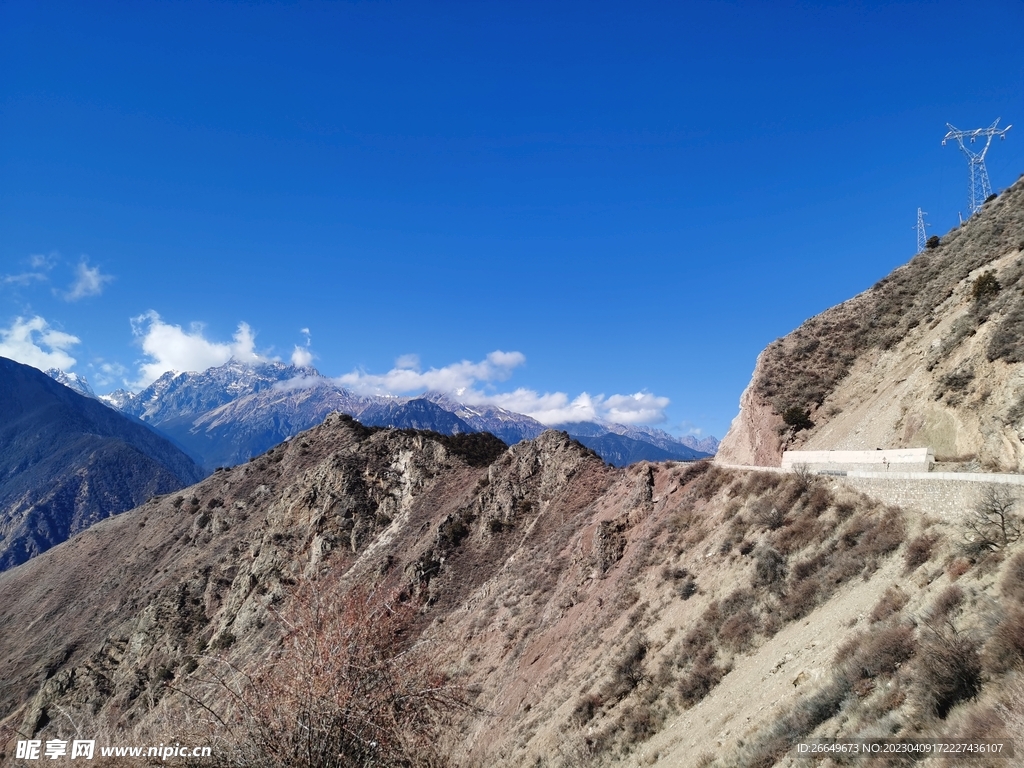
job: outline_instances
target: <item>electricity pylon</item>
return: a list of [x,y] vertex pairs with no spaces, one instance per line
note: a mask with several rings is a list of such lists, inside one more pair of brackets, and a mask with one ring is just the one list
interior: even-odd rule
[[917,234],[917,252],[920,253],[925,250],[927,242],[926,227],[931,225],[925,223],[924,216],[928,215],[919,208],[917,210],[917,222],[916,226]]
[[[984,161],[985,156],[994,135],[1004,139],[1006,133],[1012,126],[1012,124],[1001,130],[997,130],[998,119],[988,128],[977,129],[970,131],[960,131],[947,122],[949,131],[941,142],[944,146],[949,139],[956,139],[960,148],[967,158],[969,166],[969,210],[971,216],[980,209],[986,198],[991,195],[991,187]],[[985,146],[979,151],[973,151],[966,146],[964,142],[965,137],[972,145],[979,137],[986,137]]]

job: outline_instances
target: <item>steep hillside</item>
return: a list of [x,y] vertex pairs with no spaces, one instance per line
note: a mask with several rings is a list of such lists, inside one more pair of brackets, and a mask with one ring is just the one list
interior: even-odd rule
[[[834,480],[720,470],[706,463],[611,468],[560,432],[507,448],[489,436],[369,429],[338,415],[266,454],[96,526],[0,578],[0,647],[5,685],[0,690],[0,739],[9,760],[17,734],[44,739],[78,733],[95,734],[101,744],[177,741],[214,746],[215,758],[195,765],[556,765],[772,765],[798,740],[812,735],[991,736],[1019,727],[1022,695],[1024,559],[1019,541],[967,550],[957,525],[915,518],[855,494]],[[933,664],[947,642],[956,650],[947,666]]]
[[791,334],[770,344],[759,356],[752,380],[741,398],[741,409],[718,453],[719,462],[778,466],[784,448],[849,449],[933,446],[939,459],[974,460],[991,469],[1024,471],[1024,180],[1019,180],[963,225],[942,237],[938,247],[925,250],[869,290],[808,320]]
[[0,570],[12,567],[52,547],[99,520],[134,507],[157,493],[165,493],[197,481],[205,474],[185,454],[156,432],[73,390],[33,368],[0,357]]

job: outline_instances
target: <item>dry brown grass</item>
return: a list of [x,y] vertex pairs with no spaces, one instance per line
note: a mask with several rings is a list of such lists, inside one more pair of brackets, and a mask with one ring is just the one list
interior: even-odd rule
[[979,643],[969,634],[959,629],[950,622],[936,628],[929,628],[922,643],[918,667],[923,702],[937,718],[945,719],[952,707],[962,701],[974,698],[982,687],[982,666]]
[[900,612],[907,604],[909,597],[904,590],[895,585],[889,587],[882,596],[869,615],[869,619],[871,623],[877,623],[886,620]]
[[984,649],[984,661],[986,670],[993,674],[1002,674],[1024,662],[1024,609],[1014,606],[995,628]]
[[1000,585],[1001,593],[1005,599],[1014,600],[1020,603],[1024,603],[1024,552],[1020,552],[1010,558],[1004,569],[1003,575]]
[[946,569],[949,578],[954,581],[961,577],[971,568],[972,564],[971,560],[965,557],[956,557],[949,562]]
[[909,573],[930,560],[932,556],[935,546],[939,539],[937,535],[928,533],[917,536],[909,541],[904,554],[905,562],[905,572]]

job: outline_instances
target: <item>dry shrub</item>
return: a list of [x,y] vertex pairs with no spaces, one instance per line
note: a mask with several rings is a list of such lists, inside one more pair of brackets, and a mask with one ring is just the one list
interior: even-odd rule
[[833,660],[836,665],[841,665],[848,660],[854,657],[860,648],[861,644],[865,637],[864,633],[859,633],[841,642],[837,649]]
[[750,645],[756,630],[759,619],[750,606],[746,606],[729,616],[722,625],[718,633],[719,640],[727,648],[735,652],[745,651]]
[[933,534],[921,534],[908,542],[904,555],[905,561],[905,572],[909,573],[930,560],[934,547],[938,540],[937,536]]
[[697,584],[691,573],[684,567],[672,567],[666,565],[661,572],[662,579],[669,581],[674,583],[674,590],[679,597],[685,601],[694,595],[698,590]]
[[850,677],[851,681],[862,679],[894,675],[901,665],[915,655],[917,644],[914,628],[906,624],[900,624],[871,631],[864,637],[846,662],[845,671]]
[[780,602],[779,611],[782,618],[787,621],[797,620],[809,614],[817,605],[822,592],[821,583],[817,578],[807,578],[792,585]]
[[937,717],[945,719],[951,708],[958,703],[975,697],[981,688],[982,666],[978,642],[968,635],[959,631],[950,622],[937,629],[931,629],[922,645],[919,661],[920,677],[924,702]]
[[690,576],[690,572],[684,567],[674,567],[667,565],[661,569],[661,578],[666,581],[678,581],[686,579]]
[[743,495],[750,496],[759,496],[768,491],[774,491],[783,480],[783,476],[777,473],[758,471],[747,472],[747,478],[742,488]]
[[779,632],[783,627],[783,623],[781,618],[777,612],[768,610],[761,618],[761,622],[760,631],[765,637],[770,638]]
[[753,606],[756,601],[756,595],[751,589],[745,588],[740,588],[732,592],[725,598],[721,602],[717,610],[721,615],[719,626],[725,619],[742,610]]
[[964,532],[970,549],[975,552],[997,551],[1008,546],[1018,540],[1024,532],[1024,521],[1015,510],[1018,498],[1010,489],[1004,486],[987,485],[983,488],[980,498],[974,507],[965,517],[963,522]]
[[683,666],[695,660],[707,647],[713,647],[714,639],[714,630],[705,623],[701,622],[689,632],[680,644],[677,662],[678,666]]
[[785,554],[790,554],[799,550],[821,538],[821,530],[816,518],[802,515],[772,535],[772,542],[779,551]]
[[839,713],[846,698],[850,692],[849,681],[840,676],[808,697],[799,701],[787,714],[775,720],[767,730],[760,734],[750,746],[742,764],[748,768],[770,768],[778,763],[793,746],[810,734],[820,725]]
[[885,513],[868,527],[859,543],[866,556],[880,556],[885,555],[897,549],[903,542],[905,538],[905,525],[902,512],[897,508],[886,508]]
[[833,497],[829,488],[825,485],[821,483],[815,483],[804,499],[804,510],[809,514],[815,517],[819,516],[833,503]]
[[273,659],[263,660],[253,672],[217,680],[216,693],[230,701],[232,708],[221,721],[231,730],[236,763],[261,768],[312,768],[320,766],[385,765],[444,764],[444,757],[436,752],[437,737],[453,712],[469,707],[460,690],[448,681],[424,647],[411,646],[410,632],[417,611],[381,594],[357,588],[345,595],[331,596],[317,592],[314,586],[298,592],[282,622],[287,628],[279,654]]
[[978,707],[968,713],[963,724],[962,737],[965,741],[974,742],[986,741],[999,738],[1006,733],[1006,722],[993,707]]
[[821,581],[829,587],[829,591],[863,572],[867,563],[864,557],[856,550],[840,552],[833,556],[831,560],[823,570],[819,577]]
[[840,502],[835,505],[835,511],[837,519],[841,522],[848,520],[853,515],[856,510],[856,505],[850,502]]
[[883,621],[900,612],[906,605],[909,599],[905,591],[897,586],[890,586],[882,596],[871,612],[869,616],[871,623],[876,623]]
[[957,585],[950,585],[935,599],[928,613],[928,620],[933,625],[940,624],[946,621],[955,610],[963,603],[965,596],[963,589]]
[[898,708],[906,701],[907,695],[905,690],[899,684],[895,683],[888,687],[876,703],[876,712],[880,716]]
[[727,484],[731,481],[732,477],[731,473],[716,466],[712,466],[695,481],[693,488],[698,497],[704,500],[709,500],[715,495]]
[[986,670],[993,673],[1004,673],[1024,661],[1024,610],[1016,607],[999,622],[984,648],[984,661]]
[[777,550],[769,546],[762,546],[756,551],[755,558],[756,558],[753,583],[754,587],[765,587],[771,592],[781,592],[785,581],[787,571],[786,560]]
[[582,697],[577,703],[573,710],[572,719],[577,725],[581,727],[587,724],[600,710],[603,703],[603,699],[601,695],[597,693],[591,693]]
[[971,560],[964,557],[957,557],[950,561],[947,567],[947,573],[951,581],[955,581],[969,570],[972,564]]
[[625,743],[631,745],[641,742],[653,736],[661,725],[662,719],[651,704],[645,701],[638,701],[625,709],[618,721],[618,728],[621,733]]
[[689,708],[695,705],[705,697],[718,683],[726,673],[726,669],[715,664],[716,652],[714,648],[706,645],[696,657],[690,670],[680,681],[677,688],[683,706]]
[[1024,552],[1019,552],[1011,558],[1005,567],[1003,576],[1000,586],[1002,595],[1007,599],[1024,603]]
[[779,509],[779,503],[774,497],[767,497],[758,499],[751,505],[751,516],[756,523],[768,530],[776,530],[785,524],[785,513]]
[[687,463],[679,476],[679,484],[683,486],[699,478],[714,466],[712,461],[708,459]]
[[794,582],[803,580],[819,572],[827,563],[832,554],[831,550],[826,548],[811,557],[801,560],[794,564],[791,577]]
[[628,641],[614,667],[612,673],[612,678],[607,689],[608,698],[621,699],[634,690],[648,678],[644,663],[650,647],[649,642],[644,634],[636,634]]
[[798,466],[794,469],[794,473],[786,476],[785,481],[779,487],[775,495],[780,507],[787,511],[791,510],[801,498],[813,488],[817,486],[817,479],[807,468]]

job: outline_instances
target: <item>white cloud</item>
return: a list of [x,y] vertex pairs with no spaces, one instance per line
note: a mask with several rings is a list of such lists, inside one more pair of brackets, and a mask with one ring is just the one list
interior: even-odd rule
[[394,368],[384,374],[379,375],[358,371],[338,377],[337,382],[359,394],[398,394],[429,390],[457,393],[470,387],[478,382],[493,382],[507,379],[514,368],[525,363],[525,356],[518,352],[495,351],[486,356],[485,360],[478,362],[463,361],[440,368],[432,368],[426,371],[420,371],[418,357],[406,355],[398,359]]
[[89,267],[86,258],[79,262],[76,271],[76,279],[64,296],[67,301],[76,301],[86,297],[99,295],[102,291],[104,285],[114,279],[112,275],[105,275],[101,273],[99,267]]
[[308,348],[295,345],[291,357],[292,364],[298,367],[306,367],[312,364],[314,356]]
[[242,362],[260,362],[270,359],[255,351],[255,336],[248,324],[240,322],[231,342],[215,342],[205,338],[202,325],[194,323],[187,332],[181,326],[165,323],[157,312],[152,310],[131,319],[133,334],[140,338],[140,344],[148,359],[139,363],[138,379],[131,386],[145,387],[167,371],[202,371],[225,363],[232,358]]
[[101,387],[105,387],[115,383],[128,384],[126,377],[128,373],[128,369],[122,364],[115,362],[105,362],[102,358],[98,358],[89,364],[91,377],[97,386]]
[[28,272],[17,274],[0,276],[0,284],[11,285],[26,285],[33,282],[41,282],[47,280],[47,274],[36,272]]
[[55,259],[55,255],[47,256],[38,254],[30,256],[27,260],[30,270],[16,274],[0,275],[0,285],[16,285],[23,286],[35,282],[46,282],[49,278],[47,272],[52,269]]
[[468,405],[492,405],[528,415],[544,424],[589,421],[606,421],[628,424],[648,424],[664,422],[669,399],[644,392],[627,395],[594,395],[584,392],[573,398],[564,392],[542,393],[526,388],[518,388],[510,392],[494,392],[491,384],[507,380],[515,369],[526,362],[523,353],[495,351],[478,363],[465,361],[421,372],[418,356],[408,354],[398,358],[393,369],[384,374],[375,374],[359,371],[339,377],[336,382],[360,394],[409,394],[432,390],[446,392]]
[[626,424],[651,424],[664,422],[666,418],[664,412],[670,403],[669,399],[642,392],[631,395],[591,395],[585,392],[572,399],[566,393],[558,392],[541,394],[531,389],[521,388],[509,393],[487,393],[469,390],[461,394],[461,399],[469,405],[493,405],[530,416],[544,424],[572,423],[584,421],[603,421]]
[[311,365],[315,357],[310,348],[311,344],[311,335],[308,328],[303,328],[299,331],[305,336],[305,347],[295,345],[291,357],[292,364],[299,367],[306,367]]
[[419,369],[421,364],[419,356],[415,354],[406,354],[397,358],[395,362],[395,367],[402,369]]
[[69,354],[69,348],[79,344],[81,339],[70,334],[51,328],[45,319],[38,315],[27,320],[19,317],[14,320],[9,328],[0,328],[0,355],[42,370],[53,368],[70,369],[77,361]]
[[627,424],[644,424],[659,423],[665,420],[664,413],[670,402],[669,398],[656,396],[647,392],[638,392],[631,395],[611,395],[601,403],[606,419],[613,422]]

